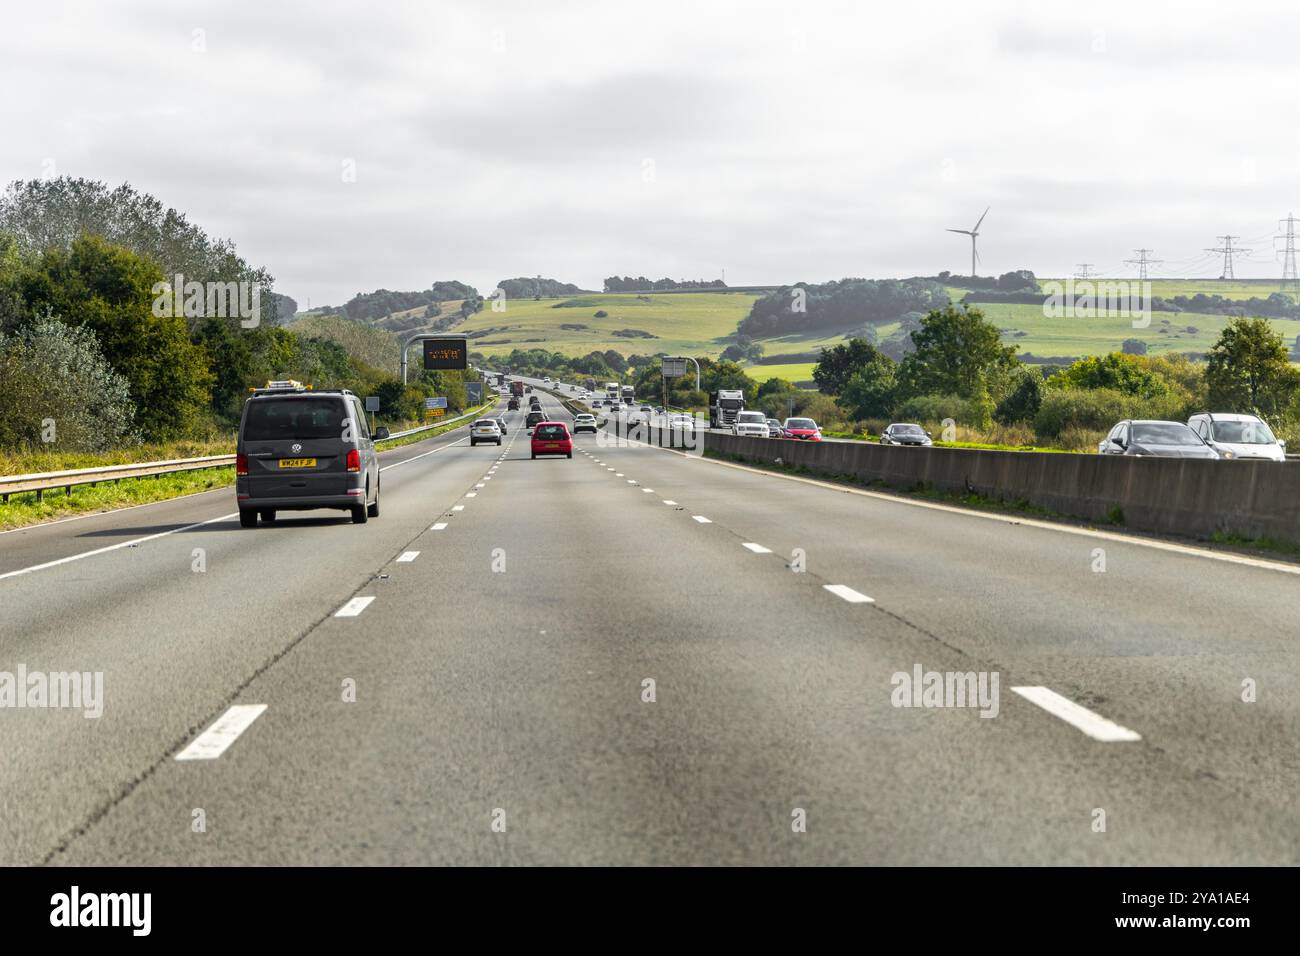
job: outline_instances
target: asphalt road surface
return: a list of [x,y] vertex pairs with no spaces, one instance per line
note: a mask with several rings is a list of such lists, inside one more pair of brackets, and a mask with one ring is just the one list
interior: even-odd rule
[[[284,513],[274,526],[238,527],[232,489],[0,535],[0,670],[103,672],[103,715],[93,720],[74,709],[0,709],[0,862],[8,864],[1300,864],[1300,579],[1294,566],[1225,559],[1199,549],[980,514],[832,486],[583,435],[573,458],[532,459],[519,411],[504,446],[469,447],[465,430],[382,454],[382,516],[358,527],[342,512]],[[917,670],[998,676],[996,706],[899,707],[894,675]]]

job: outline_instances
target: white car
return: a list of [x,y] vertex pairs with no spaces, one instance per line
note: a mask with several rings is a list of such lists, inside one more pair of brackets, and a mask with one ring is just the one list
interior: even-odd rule
[[497,421],[493,419],[481,419],[474,422],[471,428],[471,447],[481,442],[492,442],[499,446],[502,442],[503,436],[501,428]]
[[669,415],[667,419],[667,427],[671,430],[695,431],[695,421],[694,417],[688,414],[680,413]]
[[732,432],[733,436],[770,438],[770,431],[767,421],[767,416],[761,411],[746,411],[739,412],[732,426]]
[[1263,460],[1285,462],[1285,443],[1274,436],[1267,424],[1254,415],[1229,413],[1201,413],[1191,417],[1187,424],[1208,445],[1218,453],[1220,458],[1230,460]]
[[579,432],[588,431],[595,433],[598,431],[597,421],[594,415],[585,413],[581,413],[574,417],[573,431],[575,435]]

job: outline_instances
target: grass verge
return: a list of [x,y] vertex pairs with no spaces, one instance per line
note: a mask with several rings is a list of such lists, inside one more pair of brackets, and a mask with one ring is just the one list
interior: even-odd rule
[[[8,530],[79,515],[111,511],[231,486],[235,477],[232,465],[215,468],[146,477],[130,478],[93,485],[74,486],[70,495],[61,489],[47,490],[39,503],[34,492],[12,495],[8,504],[0,505],[0,530]],[[464,425],[462,421],[391,441],[378,443],[381,451],[423,441]],[[234,453],[233,442],[224,448],[163,456],[154,460],[164,460],[168,457],[198,457],[202,455]],[[64,464],[59,469],[102,466],[99,461],[89,464]],[[128,457],[124,460],[105,462],[101,464],[124,464],[143,459]],[[474,411],[475,416],[496,403],[490,402]],[[170,446],[173,451],[179,446]]]

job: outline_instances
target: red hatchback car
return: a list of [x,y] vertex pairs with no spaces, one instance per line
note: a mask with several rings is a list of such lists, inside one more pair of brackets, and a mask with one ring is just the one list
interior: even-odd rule
[[542,421],[534,426],[531,439],[531,456],[534,460],[540,455],[564,455],[568,458],[572,459],[573,449],[571,436],[566,425],[559,422],[550,422]]
[[819,428],[814,420],[807,418],[787,418],[784,423],[786,437],[798,440],[811,441],[821,441],[822,437]]

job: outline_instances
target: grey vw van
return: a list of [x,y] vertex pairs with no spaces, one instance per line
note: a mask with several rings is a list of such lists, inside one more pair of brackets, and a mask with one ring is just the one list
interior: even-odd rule
[[378,428],[372,438],[363,407],[354,392],[338,389],[313,390],[294,382],[270,382],[267,388],[255,390],[243,408],[236,449],[236,492],[241,526],[255,527],[259,515],[264,523],[274,521],[278,511],[329,508],[349,511],[355,524],[379,515],[380,475],[374,441],[389,437],[387,428]]

